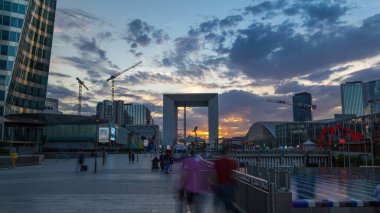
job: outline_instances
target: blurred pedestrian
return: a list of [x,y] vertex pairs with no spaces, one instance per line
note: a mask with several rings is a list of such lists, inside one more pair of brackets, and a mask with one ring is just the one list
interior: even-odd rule
[[165,174],[169,174],[169,166],[170,162],[168,150],[167,150],[164,155],[164,172]]
[[236,163],[232,158],[227,155],[228,149],[227,147],[222,147],[222,156],[216,160],[215,160],[214,164],[215,174],[216,174],[214,186],[215,195],[223,204],[227,212],[240,212],[235,203],[234,191],[235,189],[235,182],[231,175],[232,175],[232,171],[236,169]]
[[164,169],[164,157],[163,152],[161,152],[159,157],[160,167],[161,173]]
[[103,167],[105,165],[106,157],[106,152],[104,148],[103,150],[102,156],[103,158]]
[[203,207],[205,196],[208,191],[207,179],[208,177],[208,172],[204,164],[200,159],[195,156],[195,151],[191,149],[191,153],[190,157],[183,160],[183,170],[181,178],[181,183],[180,198],[184,205],[186,203],[190,208],[191,212],[203,212]]
[[374,192],[374,196],[377,201],[380,201],[380,185],[377,185],[375,188]]
[[78,158],[78,163],[80,167],[80,172],[86,171],[85,170],[84,165],[85,157],[83,152],[81,152]]
[[132,162],[132,154],[130,150],[128,154],[129,160],[130,165]]
[[135,160],[135,155],[133,151],[131,154],[132,162],[133,164]]
[[169,170],[172,171],[173,164],[174,162],[173,158],[173,154],[172,151],[169,151]]

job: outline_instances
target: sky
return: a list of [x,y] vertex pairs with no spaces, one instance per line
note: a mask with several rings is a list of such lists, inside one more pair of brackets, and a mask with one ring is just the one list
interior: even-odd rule
[[[219,125],[221,137],[244,136],[252,124],[258,121],[292,121],[292,107],[268,102],[269,99],[291,101],[292,94],[303,92],[310,92],[317,107],[313,114],[315,119],[328,119],[341,112],[340,93],[339,84],[349,81],[368,81],[380,79],[380,0],[286,0],[268,1],[194,0],[188,1],[166,0],[58,0],[57,8],[47,97],[58,98],[60,102],[59,109],[68,114],[77,114],[78,100],[78,84],[75,78],[79,76],[90,90],[83,90],[82,115],[94,115],[97,102],[111,98],[111,85],[106,79],[140,61],[143,63],[115,79],[115,100],[122,100],[127,103],[135,103],[144,104],[149,107],[156,123],[162,127],[162,93],[219,93]],[[207,108],[187,108],[187,127],[198,126],[198,135],[207,137]],[[182,121],[180,112],[179,126]]]

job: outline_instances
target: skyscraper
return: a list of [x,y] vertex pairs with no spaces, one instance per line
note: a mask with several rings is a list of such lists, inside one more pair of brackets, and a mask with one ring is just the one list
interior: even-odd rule
[[356,81],[354,82],[348,82],[340,85],[341,92],[341,96],[342,114],[355,114],[356,116],[360,116],[364,115],[364,110],[363,85],[361,81]]
[[303,93],[299,93],[294,95],[293,98],[293,120],[296,121],[311,121],[312,119],[312,108],[311,106],[313,105],[312,101],[312,97],[310,93],[304,92]]
[[143,125],[152,124],[152,118],[150,110],[145,106],[144,105],[136,104],[125,104],[124,107],[124,117],[125,115],[124,121],[125,125]]
[[365,114],[369,114],[380,113],[380,79],[372,81],[364,83],[363,84],[363,90],[364,98],[365,110]]
[[45,103],[46,93],[48,78],[53,35],[56,6],[56,0],[2,0],[0,3],[0,29],[1,33],[0,48],[0,118],[1,131],[4,125],[4,114],[31,113],[43,112]]

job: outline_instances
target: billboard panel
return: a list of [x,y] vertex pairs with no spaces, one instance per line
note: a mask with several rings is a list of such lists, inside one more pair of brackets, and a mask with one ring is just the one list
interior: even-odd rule
[[98,142],[101,143],[109,143],[109,136],[110,136],[109,132],[109,128],[105,127],[101,127],[100,129],[99,127],[99,135]]
[[111,142],[112,141],[116,141],[116,128],[115,127],[111,127],[110,130],[111,130],[110,137]]

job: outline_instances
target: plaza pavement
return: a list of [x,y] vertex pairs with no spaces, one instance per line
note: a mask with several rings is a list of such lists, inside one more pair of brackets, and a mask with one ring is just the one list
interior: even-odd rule
[[85,162],[89,167],[89,171],[82,173],[78,172],[77,159],[45,160],[42,165],[19,167],[12,170],[6,169],[0,169],[0,212],[7,213],[15,212],[20,213],[24,212],[33,213],[57,212],[61,213],[88,212],[134,212],[138,213],[155,212],[169,213],[175,211],[178,186],[179,172],[175,171],[168,175],[158,172],[151,172],[150,154],[143,154],[139,155],[139,161],[134,164],[129,164],[127,154],[114,154],[108,156],[105,166],[102,165],[102,158],[98,156],[98,171],[94,174],[94,158],[87,158]]

